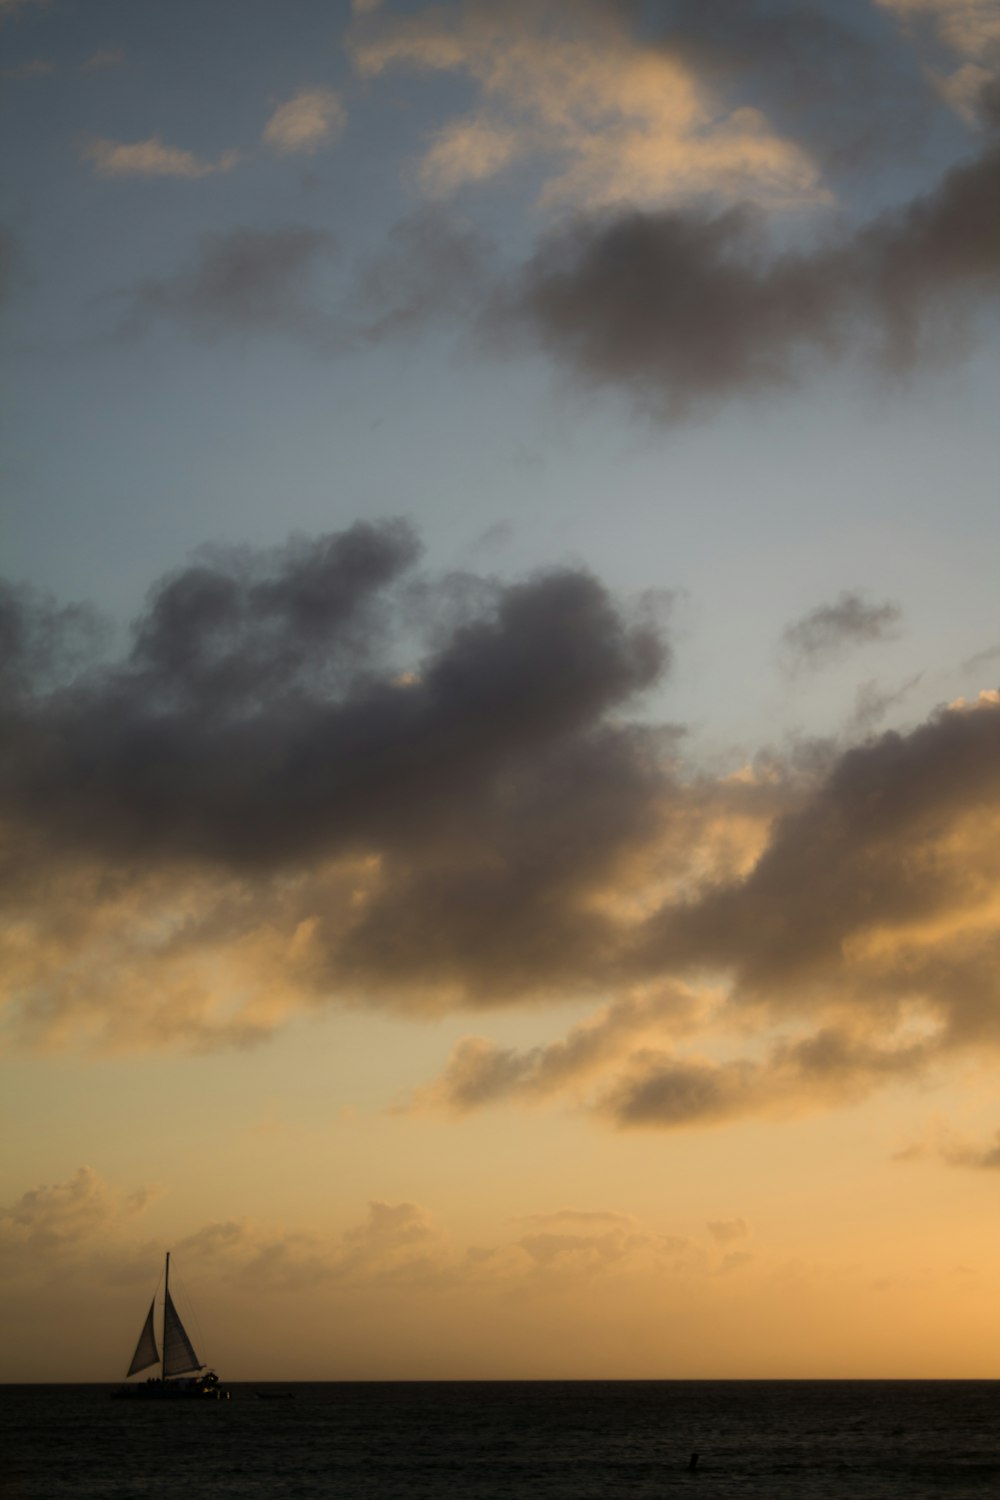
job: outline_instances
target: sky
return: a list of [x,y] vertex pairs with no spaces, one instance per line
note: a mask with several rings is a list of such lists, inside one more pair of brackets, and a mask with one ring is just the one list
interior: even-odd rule
[[3,336],[0,672],[0,1380],[103,1380],[123,1376],[169,1249],[173,1288],[197,1349],[226,1379],[996,1377],[1000,1329],[1000,855],[1000,451],[1000,0],[146,0],[0,0],[0,324]]

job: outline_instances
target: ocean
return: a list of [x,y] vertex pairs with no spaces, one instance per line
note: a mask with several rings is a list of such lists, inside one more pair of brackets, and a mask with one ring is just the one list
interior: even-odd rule
[[[909,1496],[977,1500],[1000,1492],[1000,1382],[616,1382],[378,1383],[234,1385],[230,1402],[135,1403],[111,1401],[106,1386],[0,1386],[0,1497],[4,1500],[352,1500],[655,1500],[672,1495],[769,1500],[893,1500]],[[291,1392],[293,1399],[258,1399],[258,1393]]]

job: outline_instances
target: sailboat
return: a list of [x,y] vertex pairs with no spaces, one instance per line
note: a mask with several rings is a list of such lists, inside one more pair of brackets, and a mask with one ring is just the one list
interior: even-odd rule
[[161,1365],[161,1376],[119,1387],[110,1394],[119,1398],[168,1399],[229,1399],[229,1393],[220,1383],[217,1375],[201,1363],[179,1316],[169,1290],[170,1253],[166,1252],[162,1330],[162,1357],[157,1347],[155,1325],[156,1296],[152,1301],[125,1380],[155,1365]]

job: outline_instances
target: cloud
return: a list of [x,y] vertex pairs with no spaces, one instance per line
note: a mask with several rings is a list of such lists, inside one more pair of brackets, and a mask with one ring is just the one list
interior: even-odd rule
[[965,672],[979,669],[1000,660],[1000,646],[994,646],[982,650],[974,654],[961,663],[961,670]]
[[845,1105],[878,1088],[907,1085],[969,1052],[991,1055],[1000,1044],[996,920],[1000,905],[1000,693],[943,707],[915,729],[797,759],[768,756],[724,778],[683,765],[678,737],[631,717],[670,663],[661,619],[612,597],[591,573],[564,568],[517,581],[423,574],[414,533],[402,522],[359,526],[267,551],[214,549],[157,583],[119,656],[92,613],[10,589],[0,594],[0,719],[5,751],[0,767],[0,968],[11,1038],[40,1046],[248,1046],[320,1004],[393,1006],[424,1014],[562,999],[594,1007],[564,1035],[526,1048],[469,1035],[408,1107],[467,1112],[488,1105],[570,1106],[616,1128],[689,1128]]
[[204,1274],[222,1274],[241,1287],[264,1293],[285,1293],[320,1287],[375,1287],[418,1285],[425,1289],[451,1274],[453,1255],[445,1237],[436,1229],[426,1209],[414,1204],[371,1201],[365,1220],[336,1236],[264,1225],[243,1219],[209,1223],[180,1241],[175,1248],[186,1263],[199,1266]]
[[921,671],[894,688],[883,688],[874,679],[859,684],[855,697],[855,706],[850,718],[848,728],[851,738],[867,736],[884,720],[889,711],[903,701],[922,680],[924,675]]
[[473,118],[453,122],[439,131],[432,146],[426,154],[420,168],[420,181],[431,197],[448,196],[466,184],[488,180],[514,161],[522,149],[517,133],[511,129],[492,121]]
[[44,77],[53,73],[55,69],[55,62],[50,59],[37,57],[25,60],[14,65],[0,69],[0,77],[6,80],[11,81]]
[[[996,754],[1000,733],[1000,711],[991,693],[975,704],[944,709],[907,735],[890,733],[844,753],[813,794],[775,823],[767,849],[744,880],[721,884],[695,902],[663,910],[649,921],[649,963],[657,966],[729,968],[740,1003],[759,1006],[771,1016],[838,1015],[858,1032],[860,1073],[912,1066],[962,1045],[994,1045],[998,1034],[995,986],[995,901],[1000,867],[992,849],[1000,796]],[[759,1074],[730,1072],[704,1079],[705,1109],[724,1108],[735,1092],[756,1088]],[[853,1057],[835,1050],[827,1058],[788,1053],[778,1060],[814,1070],[822,1060],[833,1079]]]
[[[737,873],[683,882],[660,896],[658,909],[619,934],[618,970],[657,983],[689,984],[692,998],[709,978],[715,989],[677,1019],[649,1003],[613,1004],[574,1028],[564,1041],[521,1051],[474,1037],[458,1044],[442,1076],[417,1102],[463,1112],[496,1102],[573,1102],[619,1128],[677,1129],[721,1124],[754,1115],[780,1119],[856,1101],[875,1089],[911,1083],[969,1051],[992,1055],[1000,1042],[1000,996],[996,983],[1000,865],[995,832],[1000,823],[1000,694],[986,693],[973,704],[960,700],[908,734],[889,733],[835,756],[829,767],[779,785],[784,807],[767,827],[761,854]],[[704,834],[704,821],[690,829],[695,845]]]
[[358,277],[349,298],[353,314],[352,326],[357,343],[373,344],[424,327],[429,321],[450,318],[471,321],[489,290],[492,247],[488,240],[468,222],[442,210],[424,208],[403,218],[391,230],[382,248],[370,258]]
[[46,7],[51,0],[0,0],[0,21],[6,18],[12,18],[30,6],[35,5]]
[[510,1097],[537,1101],[587,1083],[627,1054],[644,1035],[683,1034],[694,1029],[704,1012],[706,1000],[680,985],[665,985],[622,997],[575,1027],[565,1039],[522,1052],[512,1048],[500,1048],[484,1037],[465,1037],[456,1044],[442,1077],[419,1095],[415,1103],[420,1108],[444,1107],[460,1114]]
[[945,74],[933,65],[930,72],[941,96],[969,124],[996,122],[995,97],[1000,80],[1000,20],[994,0],[878,0],[879,4],[896,15],[912,34],[929,27],[937,41],[961,59],[960,65]]
[[0,1208],[0,1262],[8,1274],[18,1274],[69,1254],[76,1253],[90,1241],[121,1227],[122,1223],[142,1211],[156,1194],[152,1188],[141,1188],[127,1194],[115,1190],[90,1166],[81,1166],[66,1182],[33,1186],[8,1208]]
[[305,153],[312,154],[337,139],[346,125],[346,111],[338,94],[331,89],[317,88],[303,88],[289,100],[277,107],[269,119],[263,132],[263,140],[281,154]]
[[2,708],[6,754],[0,792],[0,894],[8,912],[4,972],[15,1026],[26,1035],[63,1041],[76,1034],[116,1044],[255,1040],[319,997],[375,995],[430,1008],[538,993],[613,960],[622,919],[594,905],[610,879],[651,845],[665,782],[646,733],[611,717],[657,680],[667,664],[668,648],[640,611],[632,620],[589,573],[565,569],[508,585],[465,579],[426,581],[413,571],[419,546],[408,526],[367,526],[262,554],[217,552],[160,582],[133,628],[131,650],[120,661],[88,661],[92,617],[14,591],[0,598],[0,629],[8,644]]
[[[411,1203],[371,1202],[365,1220],[334,1238],[235,1220],[211,1222],[176,1240],[174,1247],[186,1266],[193,1267],[202,1280],[208,1274],[260,1291],[285,1292],[319,1284],[370,1285],[427,1280],[430,1272],[441,1276],[452,1258],[447,1244],[424,1209]],[[0,1263],[7,1275],[24,1279],[53,1273],[114,1281],[150,1256],[149,1247],[132,1240],[136,1218],[160,1193],[147,1187],[126,1193],[112,1186],[92,1168],[84,1165],[65,1182],[31,1188],[9,1207],[0,1207]]]
[[652,1049],[636,1052],[619,1078],[596,1102],[598,1112],[620,1129],[672,1129],[719,1124],[746,1117],[787,1118],[863,1098],[872,1088],[896,1079],[911,1079],[930,1063],[934,1049],[922,1041],[891,1041],[886,1045],[873,1045],[866,1037],[841,1028],[826,1027],[793,1041],[779,1041],[763,1056],[752,1056],[721,1063],[711,1059],[681,1058]]
[[813,364],[852,354],[895,369],[909,368],[932,353],[955,352],[961,334],[971,334],[974,314],[995,311],[1000,274],[1000,147],[990,146],[977,158],[953,168],[929,194],[867,225],[845,241],[805,252],[778,252],[765,246],[757,220],[744,209],[717,211],[700,207],[582,219],[549,235],[497,302],[489,328],[497,345],[509,348],[519,335],[542,348],[584,386],[616,388],[646,415],[672,420],[733,395],[789,385]]
[[322,273],[335,259],[336,241],[327,231],[299,225],[273,230],[242,228],[202,236],[193,259],[174,274],[148,281],[126,293],[128,311],[119,331],[129,334],[144,333],[155,321],[168,320],[203,340],[281,335],[315,354],[331,358],[409,335],[436,321],[472,322],[491,285],[492,244],[468,222],[442,209],[424,207],[396,222],[381,246],[350,274],[346,285],[323,278]]
[[541,9],[522,0],[502,6],[466,0],[452,10],[431,6],[405,17],[381,15],[358,19],[349,42],[356,66],[363,75],[373,78],[391,67],[466,73],[479,85],[483,103],[473,114],[445,124],[423,159],[419,174],[428,190],[437,195],[490,177],[517,159],[532,156],[552,164],[540,198],[546,206],[590,207],[624,201],[658,204],[684,192],[751,193],[766,201],[813,200],[821,195],[815,165],[796,144],[775,134],[763,113],[749,105],[723,112],[677,55],[636,41],[616,8],[579,1]]
[[858,590],[844,590],[833,603],[818,605],[787,627],[782,634],[782,643],[790,671],[815,670],[836,660],[850,648],[891,639],[902,613],[897,603],[869,603]]
[[924,139],[934,100],[929,82],[899,46],[892,28],[874,25],[870,5],[804,6],[797,0],[715,0],[708,6],[697,0],[677,0],[646,15],[655,42],[675,55],[732,108],[762,100],[774,126],[792,136],[825,171],[841,174],[908,157]]
[[733,1219],[709,1221],[706,1226],[712,1239],[719,1244],[725,1245],[748,1237],[751,1231],[745,1219],[738,1217]]
[[[442,123],[421,159],[419,178],[434,199],[530,159],[546,169],[541,201],[559,214],[520,266],[500,275],[492,246],[468,223],[440,212],[407,217],[348,285],[330,287],[295,319],[303,342],[330,355],[351,352],[441,319],[459,320],[487,351],[539,350],[583,389],[613,391],[648,419],[680,421],[733,398],[793,387],[815,370],[848,359],[881,376],[965,354],[995,315],[1000,274],[1000,146],[990,140],[917,198],[852,229],[823,230],[817,214],[794,221],[768,211],[823,197],[813,157],[775,135],[752,99],[805,90],[810,101],[829,100],[833,118],[815,122],[814,140],[826,160],[866,157],[865,143],[852,137],[862,102],[905,122],[903,149],[912,152],[919,132],[910,115],[928,116],[927,84],[916,65],[902,66],[892,27],[783,4],[678,5],[643,31],[635,7],[587,3],[549,7],[467,0],[457,6],[356,15],[349,42],[358,70],[372,78],[395,66],[468,74],[481,90],[476,109]],[[802,99],[786,99],[789,120],[801,113]],[[885,139],[881,116],[866,133]]]
[[123,65],[126,59],[125,49],[120,46],[109,46],[97,49],[87,57],[82,66],[85,71],[96,71]]
[[320,268],[333,255],[334,239],[329,233],[299,225],[270,231],[239,229],[202,236],[194,263],[171,276],[146,282],[133,292],[123,330],[138,333],[160,319],[173,320],[204,340],[246,333],[287,336],[324,352],[338,343],[337,322],[316,302],[311,285]]
[[877,3],[888,9],[905,21],[927,19],[932,22],[946,45],[959,54],[969,57],[992,55],[1000,46],[1000,20],[994,0],[877,0]]
[[941,1123],[930,1140],[915,1141],[895,1152],[892,1160],[907,1163],[934,1158],[952,1167],[971,1168],[976,1170],[993,1171],[1000,1169],[1000,1131],[995,1132],[994,1137],[986,1142],[971,1141]]
[[981,1170],[991,1171],[1000,1169],[1000,1132],[997,1132],[993,1141],[985,1144],[953,1143],[945,1148],[944,1155],[949,1165],[971,1167]]
[[[714,1235],[707,1244],[687,1236],[662,1232],[634,1216],[610,1211],[565,1209],[535,1214],[477,1244],[459,1244],[422,1204],[372,1200],[360,1221],[333,1233],[242,1218],[213,1221],[174,1237],[173,1249],[186,1274],[204,1290],[214,1284],[217,1303],[235,1288],[242,1305],[248,1291],[270,1299],[309,1289],[330,1297],[415,1292],[422,1297],[468,1291],[480,1297],[555,1286],[564,1292],[605,1278],[653,1274],[689,1280],[728,1272],[732,1252]],[[62,1184],[29,1190],[10,1209],[0,1209],[0,1262],[29,1297],[33,1285],[51,1286],[54,1277],[75,1289],[88,1282],[106,1289],[148,1278],[158,1264],[159,1253],[147,1242],[134,1239],[136,1219],[149,1194],[124,1194],[87,1167]]]
[[166,145],[157,135],[142,141],[127,143],[98,138],[89,141],[82,148],[83,158],[91,162],[97,175],[107,177],[137,176],[144,177],[169,177],[196,179],[231,170],[240,161],[240,153],[234,150],[226,151],[214,161],[208,161],[184,149]]

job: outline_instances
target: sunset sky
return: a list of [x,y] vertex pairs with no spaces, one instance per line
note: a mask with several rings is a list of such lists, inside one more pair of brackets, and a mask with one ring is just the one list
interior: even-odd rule
[[0,0],[0,317],[4,338],[0,620],[0,1302],[0,1380],[113,1380],[123,1375],[169,1248],[195,1345],[224,1378],[1000,1376],[1000,0]]

